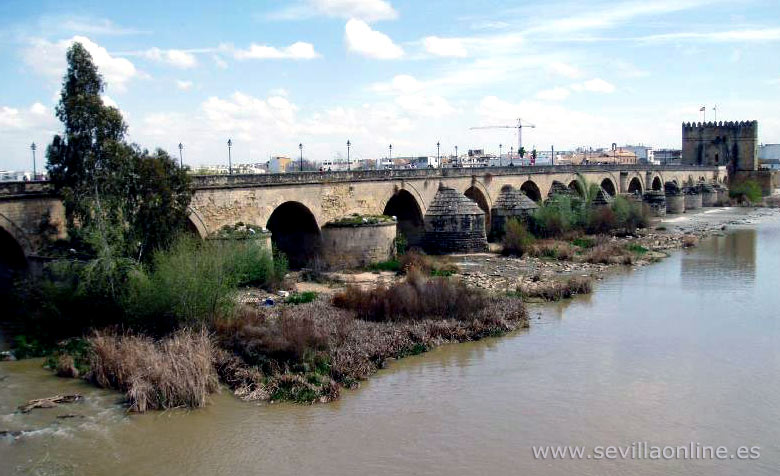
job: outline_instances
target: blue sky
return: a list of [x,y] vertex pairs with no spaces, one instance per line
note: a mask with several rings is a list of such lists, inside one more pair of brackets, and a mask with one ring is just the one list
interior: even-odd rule
[[318,160],[344,155],[348,138],[357,157],[384,155],[392,142],[394,156],[435,154],[438,140],[444,152],[480,147],[491,151],[517,143],[513,130],[469,131],[470,126],[512,123],[518,116],[538,126],[524,135],[525,148],[556,149],[630,143],[680,147],[680,122],[702,119],[698,106],[707,105],[707,119],[712,119],[717,104],[719,120],[759,120],[760,140],[780,143],[780,4],[776,0],[526,1],[313,0],[232,2],[228,6],[206,1],[48,2],[5,0],[0,4],[0,169],[30,168],[29,143],[47,144],[60,127],[53,115],[64,67],[64,50],[75,40],[87,45],[108,84],[104,100],[119,107],[128,121],[130,139],[147,148],[161,147],[174,154],[183,141],[185,162],[193,165],[226,161],[226,140],[232,137],[235,162],[265,161],[271,155],[298,155],[297,144],[303,142],[305,156]]

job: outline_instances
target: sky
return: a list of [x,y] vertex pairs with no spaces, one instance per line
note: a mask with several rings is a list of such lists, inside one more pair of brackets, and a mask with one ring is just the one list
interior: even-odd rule
[[107,84],[103,101],[119,108],[129,126],[128,139],[147,149],[163,148],[175,156],[182,142],[185,165],[226,163],[228,139],[232,139],[233,163],[263,162],[276,155],[298,156],[301,142],[305,158],[320,160],[344,157],[349,139],[352,159],[386,156],[392,143],[394,156],[435,155],[438,141],[443,154],[472,148],[495,152],[517,146],[513,129],[470,130],[473,126],[512,125],[519,117],[537,127],[523,130],[525,148],[566,150],[579,146],[608,147],[611,143],[680,148],[682,121],[702,121],[701,105],[710,119],[727,120],[758,120],[760,142],[780,143],[780,3],[776,0],[530,1],[416,0],[312,0],[215,2],[198,0],[174,1],[91,2],[4,0],[0,4],[0,169],[32,169],[30,143],[38,144],[39,168],[47,145],[62,128],[54,115],[65,67],[65,49],[76,40],[89,49]]

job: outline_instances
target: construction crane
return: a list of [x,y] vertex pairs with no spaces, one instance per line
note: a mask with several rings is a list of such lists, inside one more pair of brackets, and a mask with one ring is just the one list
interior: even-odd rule
[[532,124],[523,121],[522,119],[518,118],[517,121],[517,125],[508,125],[486,126],[471,127],[470,130],[485,129],[517,129],[518,147],[517,149],[518,153],[522,150],[522,128],[535,128],[536,126]]

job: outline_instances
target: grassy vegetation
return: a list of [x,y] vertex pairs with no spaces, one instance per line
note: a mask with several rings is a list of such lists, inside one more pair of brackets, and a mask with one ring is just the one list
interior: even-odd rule
[[218,378],[212,363],[215,351],[206,331],[196,332],[186,330],[177,332],[158,342],[148,337],[97,333],[88,339],[92,349],[88,379],[99,386],[118,390],[125,393],[131,411],[143,412],[148,410],[181,407],[201,407],[206,404],[207,396],[218,389]]
[[285,300],[285,303],[291,304],[295,305],[308,303],[313,301],[318,297],[318,293],[311,291],[306,291],[298,293],[298,292],[290,294]]
[[731,185],[729,189],[729,197],[741,204],[744,203],[755,204],[761,202],[763,197],[761,187],[756,181],[750,180],[746,180]]
[[[404,281],[390,287],[380,287],[368,290],[350,288],[335,297],[332,304],[322,299],[298,306],[254,309],[245,308],[232,319],[219,322],[215,329],[216,339],[224,350],[215,360],[219,376],[239,397],[250,400],[289,400],[300,402],[328,401],[338,397],[341,387],[352,387],[384,366],[387,360],[420,353],[446,342],[461,342],[504,333],[528,324],[525,306],[520,299],[491,297],[478,291],[468,290],[452,280],[425,277],[416,272]],[[455,312],[449,302],[459,298],[460,305],[469,311]],[[466,297],[456,298],[458,293]]]
[[389,223],[394,221],[392,217],[385,215],[363,215],[355,213],[347,216],[338,218],[330,223],[331,225],[342,226],[356,226]]
[[528,230],[525,224],[516,218],[513,218],[507,221],[502,242],[502,254],[509,255],[521,256],[528,251],[535,241],[534,237]]
[[396,259],[384,261],[381,262],[373,263],[368,267],[369,270],[379,272],[385,271],[394,272],[400,272],[402,268],[400,261]]
[[387,287],[381,286],[367,291],[353,286],[334,296],[333,303],[336,307],[353,310],[360,319],[372,321],[397,321],[421,319],[451,319],[462,320],[472,318],[476,312],[488,305],[489,297],[478,289],[468,287],[458,282],[443,278],[426,279],[420,272],[412,271],[407,276],[406,280]]
[[551,281],[522,285],[517,288],[517,293],[524,298],[529,299],[538,298],[547,301],[558,301],[563,299],[567,299],[579,294],[588,294],[592,292],[592,279],[585,277],[574,276],[562,281]]

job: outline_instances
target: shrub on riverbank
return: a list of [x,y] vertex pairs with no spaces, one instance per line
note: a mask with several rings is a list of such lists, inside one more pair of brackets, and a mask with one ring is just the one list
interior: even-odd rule
[[488,303],[489,297],[483,292],[475,288],[471,288],[459,282],[443,278],[427,279],[420,273],[413,270],[408,273],[406,280],[387,286],[380,286],[367,290],[356,287],[350,287],[334,296],[333,304],[337,307],[355,311],[358,318],[371,321],[395,321],[429,319],[454,319],[461,320],[470,318]]
[[567,299],[579,294],[590,294],[592,291],[592,280],[587,277],[573,276],[564,281],[548,281],[522,285],[518,287],[517,292],[524,298],[539,298],[546,301],[558,301],[563,299]]
[[[528,325],[526,310],[521,300],[514,298],[489,297],[478,292],[480,306],[471,308],[470,314],[446,316],[439,305],[420,304],[420,297],[433,298],[434,303],[442,297],[442,278],[426,279],[419,275],[411,277],[411,284],[392,288],[399,295],[412,296],[419,312],[412,314],[409,307],[383,309],[390,292],[385,287],[364,291],[349,290],[350,295],[334,299],[345,307],[337,307],[322,299],[292,307],[274,308],[244,308],[232,319],[218,322],[215,334],[225,352],[218,356],[216,365],[221,379],[240,397],[248,400],[279,399],[301,402],[328,401],[338,397],[340,386],[350,387],[374,373],[389,359],[420,353],[446,342],[460,342],[500,334]],[[359,318],[360,309],[352,310],[351,305],[366,306],[370,310],[362,315],[370,320]],[[458,284],[450,290],[462,290]],[[383,311],[376,310],[381,302]]]
[[218,390],[218,379],[212,363],[215,351],[206,331],[197,332],[184,330],[157,342],[148,337],[97,333],[89,339],[91,347],[90,371],[87,378],[101,387],[114,389],[125,393],[131,411],[144,412],[148,410],[182,407],[196,408],[204,406],[208,395]]
[[502,241],[502,254],[509,255],[521,256],[527,252],[533,244],[535,240],[534,236],[529,232],[525,224],[516,218],[507,221],[504,235]]
[[729,197],[734,200],[739,204],[745,204],[743,203],[754,204],[761,202],[763,196],[761,186],[756,181],[750,180],[745,180],[731,185],[729,189]]

